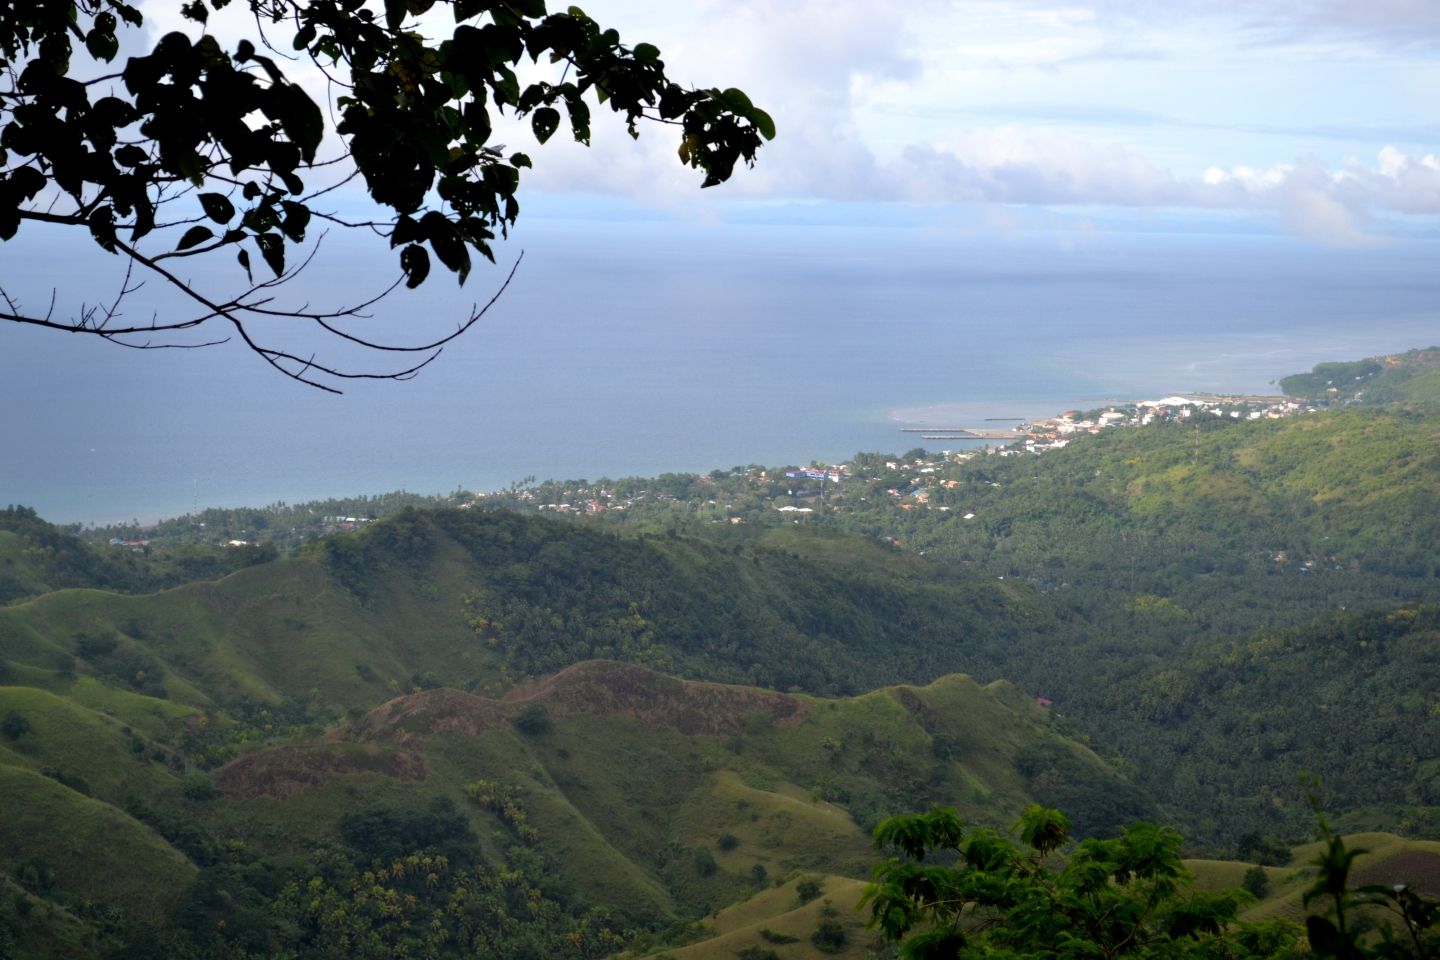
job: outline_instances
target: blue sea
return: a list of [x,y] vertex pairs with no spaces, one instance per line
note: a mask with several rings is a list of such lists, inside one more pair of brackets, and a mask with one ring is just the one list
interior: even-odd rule
[[[29,504],[56,522],[151,521],[206,506],[239,506],[406,489],[418,492],[497,489],[522,478],[595,478],[845,459],[857,451],[901,452],[921,443],[902,426],[984,426],[987,419],[1050,415],[1094,398],[1145,398],[1186,390],[1271,392],[1271,381],[1314,365],[1440,342],[1440,242],[1423,236],[1360,250],[1331,250],[1261,231],[1076,222],[1058,230],[998,232],[969,222],[881,221],[883,226],[788,215],[685,220],[637,215],[566,220],[564,204],[551,204],[499,248],[500,269],[481,263],[463,289],[438,269],[420,291],[396,293],[355,329],[424,336],[454,325],[473,301],[487,299],[523,249],[513,284],[482,321],[412,381],[351,382],[338,397],[285,380],[234,343],[199,351],[135,351],[73,335],[0,325],[0,502]],[[0,285],[42,310],[55,290],[58,316],[113,295],[119,264],[87,243],[28,227],[26,242],[0,245]],[[316,305],[363,300],[394,275],[393,255],[372,238],[330,236],[295,294]],[[175,298],[151,284],[127,304],[130,320],[175,308]],[[263,334],[305,350],[323,345],[308,333],[278,324]],[[196,282],[235,284],[235,269],[226,261],[194,271]],[[380,366],[374,358],[337,352],[352,368]]]

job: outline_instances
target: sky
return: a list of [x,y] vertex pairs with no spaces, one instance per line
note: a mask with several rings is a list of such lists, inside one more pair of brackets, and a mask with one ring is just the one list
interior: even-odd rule
[[[1440,81],[1440,5],[1430,0],[1059,0],[593,0],[585,12],[629,42],[659,45],[671,78],[698,86],[739,87],[775,119],[780,136],[762,151],[760,163],[717,190],[697,192],[699,174],[677,163],[674,132],[650,124],[633,143],[617,118],[598,117],[589,149],[557,136],[541,149],[523,125],[499,125],[497,138],[531,152],[537,162],[521,186],[539,215],[614,215],[602,198],[658,215],[722,219],[776,204],[884,204],[894,216],[963,206],[966,224],[1002,233],[1082,218],[1276,230],[1331,247],[1361,247],[1433,230],[1440,207]],[[194,30],[168,0],[150,0],[143,6],[154,28]],[[211,21],[218,34],[250,28],[235,7]],[[827,214],[861,224],[875,212],[852,206]],[[544,63],[522,72],[522,80],[549,76],[559,68]],[[425,24],[436,34],[450,24],[438,6]]]
[[526,186],[541,193],[604,195],[696,216],[724,216],[713,209],[727,202],[868,202],[921,210],[966,204],[997,232],[1047,223],[1040,210],[1094,217],[1189,218],[1280,230],[1322,245],[1356,248],[1431,229],[1440,206],[1440,99],[1440,3],[1412,0],[1049,2],[1042,0],[729,0],[609,0],[586,11],[630,40],[657,43],[673,76],[704,86],[738,86],[775,118],[780,135],[755,166],[710,196],[696,196],[696,175],[675,162],[672,138],[648,129],[636,145],[614,124],[599,124],[592,149],[551,141]]

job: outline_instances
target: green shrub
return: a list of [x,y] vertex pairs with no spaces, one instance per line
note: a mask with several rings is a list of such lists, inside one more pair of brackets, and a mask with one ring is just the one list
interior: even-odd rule
[[77,792],[87,796],[91,796],[91,787],[85,779],[77,775],[68,773],[60,769],[48,768],[41,772],[46,776]]
[[718,865],[708,847],[701,846],[696,848],[693,859],[696,871],[702,877],[710,877],[718,871]]
[[10,741],[14,741],[33,730],[32,726],[26,717],[15,711],[11,711],[0,724],[0,734]]
[[717,845],[721,851],[728,852],[734,850],[739,844],[738,838],[729,833],[724,833],[719,836],[717,840]]
[[1251,831],[1241,835],[1237,841],[1236,859],[1265,866],[1286,866],[1291,862],[1293,855],[1289,846],[1281,840],[1273,837],[1264,836],[1257,831]]
[[779,955],[773,950],[757,946],[751,946],[735,953],[742,960],[780,960]]
[[826,900],[821,912],[822,918],[811,938],[811,943],[823,953],[832,954],[840,952],[848,943],[848,938],[842,925],[838,920],[839,911],[832,906],[830,901]]
[[1265,898],[1269,891],[1269,878],[1262,866],[1252,866],[1245,873],[1242,880],[1242,887],[1256,897],[1257,900]]
[[552,728],[552,723],[548,711],[542,704],[532,703],[524,708],[516,717],[513,722],[517,730],[524,734],[531,736],[538,736],[549,732]]
[[22,887],[34,893],[44,893],[50,891],[55,885],[55,879],[53,871],[46,861],[38,857],[34,857],[22,864],[20,868],[16,873],[16,878]]
[[776,944],[787,944],[799,942],[799,938],[772,931],[767,928],[761,930],[761,937],[768,942]]
[[817,898],[823,890],[823,883],[820,878],[812,876],[805,876],[797,884],[796,891],[802,905],[807,904]]
[[193,801],[201,802],[220,797],[220,791],[209,777],[200,773],[193,773],[185,779],[182,790],[185,797]]

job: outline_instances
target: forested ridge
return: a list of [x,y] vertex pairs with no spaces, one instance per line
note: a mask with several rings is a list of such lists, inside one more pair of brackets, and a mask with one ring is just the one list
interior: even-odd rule
[[1040,613],[1034,593],[913,559],[876,543],[850,543],[842,536],[780,530],[756,540],[723,544],[704,539],[669,535],[628,537],[500,511],[452,512],[404,511],[362,535],[330,538],[314,547],[363,602],[396,562],[423,566],[444,542],[463,548],[475,565],[473,586],[459,597],[468,622],[518,677],[539,677],[588,658],[615,658],[690,677],[831,695],[855,694],[894,682],[922,682],[959,669],[963,649],[998,649],[1017,643]]

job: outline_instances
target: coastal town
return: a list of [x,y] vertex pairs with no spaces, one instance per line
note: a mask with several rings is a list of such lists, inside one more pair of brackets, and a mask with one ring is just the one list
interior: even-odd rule
[[[931,476],[946,471],[946,465],[991,456],[1008,457],[1038,454],[1064,447],[1081,437],[1115,429],[1190,422],[1207,416],[1242,421],[1282,418],[1324,409],[1327,405],[1284,396],[1190,394],[1135,401],[1112,401],[1106,406],[1087,410],[1075,409],[1049,419],[1019,422],[1008,428],[902,428],[902,433],[918,435],[919,439],[957,441],[957,449],[911,451],[903,457],[876,458],[874,463],[819,464],[771,471],[755,465],[693,478],[698,487],[691,490],[617,489],[621,484],[549,484],[508,494],[533,509],[564,514],[595,514],[660,505],[669,500],[725,510],[724,496],[706,501],[701,490],[718,480],[743,479],[767,491],[769,508],[798,518],[815,513],[832,496],[851,490],[854,482],[887,484],[874,491],[899,500],[904,509],[929,507],[934,488],[955,489],[958,480]],[[714,522],[744,523],[741,515],[719,516]],[[907,482],[890,487],[885,479],[899,473]],[[488,496],[478,493],[472,503],[481,504]],[[942,512],[952,509],[950,505],[937,505]],[[961,510],[964,520],[975,515]]]
[[1077,436],[1097,433],[1110,427],[1142,427],[1165,422],[1182,422],[1197,416],[1227,417],[1238,420],[1276,419],[1319,410],[1325,407],[1301,399],[1279,396],[1225,396],[1199,394],[1169,396],[1160,399],[1121,403],[1086,412],[1072,411],[1050,419],[1021,423],[1014,438],[1022,442],[1013,446],[996,448],[988,451],[1002,455],[1013,455],[1025,452],[1040,453],[1046,450],[1062,448]]

